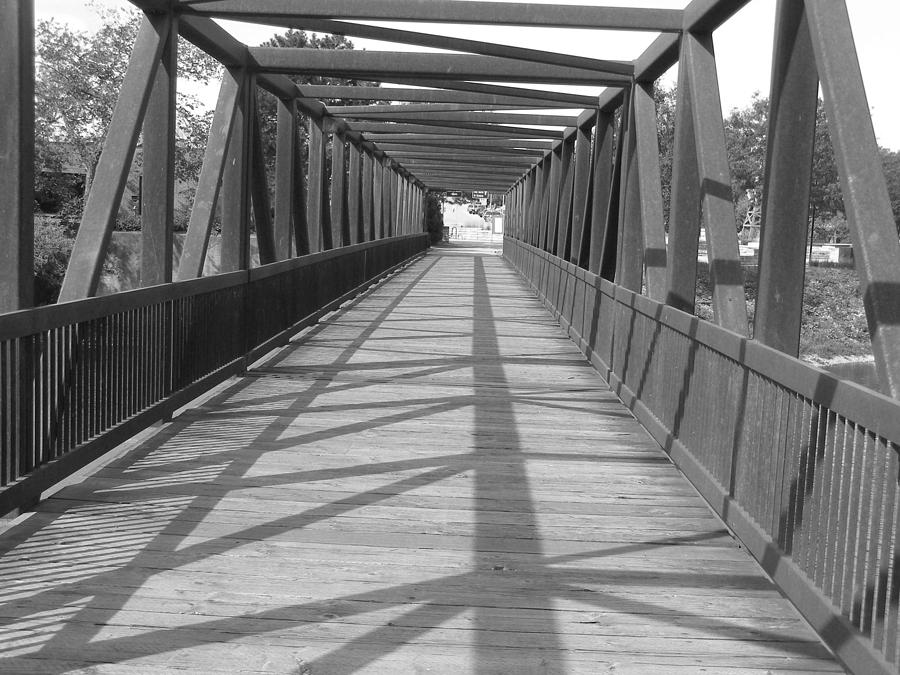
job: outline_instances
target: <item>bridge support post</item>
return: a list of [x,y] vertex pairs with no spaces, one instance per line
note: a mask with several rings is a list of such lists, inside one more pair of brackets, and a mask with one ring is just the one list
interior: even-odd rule
[[570,228],[571,224],[572,202],[574,181],[575,139],[574,133],[571,139],[564,141],[562,148],[561,177],[561,190],[557,224],[556,255],[566,261],[569,257],[569,253],[571,238]]
[[362,230],[361,185],[361,151],[351,142],[348,147],[349,153],[348,200],[348,211],[349,241],[351,245],[360,243],[364,238]]
[[759,286],[754,328],[754,339],[793,356],[798,356],[800,335],[810,192],[818,91],[818,75],[803,2],[778,2],[769,107],[769,124],[759,252]]
[[814,52],[821,79],[826,113],[840,176],[842,192],[849,222],[857,270],[876,364],[885,392],[900,399],[900,265],[900,247],[868,105],[845,3],[805,2]]
[[260,265],[270,264],[280,259],[276,251],[275,234],[273,228],[270,197],[267,178],[267,173],[263,151],[261,132],[258,112],[257,91],[255,85],[251,90],[249,99],[250,107],[250,149],[249,166],[250,192],[253,209],[253,215],[256,231]]
[[226,69],[222,80],[196,191],[178,271],[178,280],[194,279],[202,275],[222,177],[224,170],[229,142],[244,84],[241,71],[237,69]]
[[220,256],[220,272],[227,272],[250,269],[249,250],[250,186],[249,184],[252,112],[252,90],[254,86],[253,76],[242,70],[239,76],[242,82],[240,94],[237,101],[222,181],[222,230]]
[[292,100],[277,99],[276,169],[275,184],[275,218],[274,227],[275,255],[280,261],[291,257],[291,234],[296,216],[295,182],[297,178],[296,165],[296,102]]
[[327,200],[326,195],[325,174],[326,152],[326,136],[320,121],[310,117],[308,127],[308,141],[309,155],[308,170],[307,217],[310,253],[314,253],[328,249],[331,242],[323,240],[326,233],[330,241],[330,227],[326,229],[325,218]]
[[336,131],[333,135],[332,154],[332,160],[330,216],[331,221],[332,243],[334,248],[349,244],[350,240],[349,233],[349,226],[347,218],[347,195],[346,191],[347,179],[346,145],[343,138]]
[[734,227],[734,208],[731,193],[730,174],[725,146],[724,124],[719,95],[718,78],[711,33],[686,33],[682,36],[682,59],[680,67],[686,69],[690,82],[689,93],[703,93],[693,97],[690,106],[702,210],[702,222],[706,231],[709,250],[710,281],[713,294],[713,310],[716,323],[727,329],[746,336],[748,329],[745,294],[736,233]]
[[585,262],[582,245],[583,234],[589,213],[591,168],[591,126],[587,125],[576,129],[575,148],[575,166],[573,191],[571,241],[568,259],[574,264],[584,266]]
[[151,286],[171,282],[174,227],[176,95],[178,35],[177,19],[173,15],[159,66],[157,70],[144,122],[143,175],[141,198],[141,257],[140,282],[142,286]]
[[14,311],[31,307],[34,301],[33,247],[34,156],[33,151],[34,129],[34,19],[33,0],[22,0],[18,2],[0,2],[0,84],[5,94],[0,103],[0,192],[7,203],[0,215],[0,313]]
[[363,150],[362,155],[361,204],[362,211],[361,215],[362,225],[362,242],[370,241],[374,239],[374,179],[375,171],[374,160],[370,152]]
[[627,289],[640,293],[643,279],[643,241],[637,155],[637,143],[633,112],[635,107],[633,90],[627,114],[623,113],[624,126],[620,137],[623,150],[621,173],[619,224],[618,231],[618,253],[616,259],[616,283]]
[[125,75],[119,99],[115,108],[89,194],[86,201],[81,222],[58,300],[63,302],[92,296],[96,292],[110,237],[115,223],[159,61],[168,38],[171,18],[168,14],[144,17]]

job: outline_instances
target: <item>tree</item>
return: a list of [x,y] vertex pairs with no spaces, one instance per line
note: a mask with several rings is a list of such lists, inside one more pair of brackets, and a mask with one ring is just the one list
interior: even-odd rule
[[[355,49],[352,41],[341,35],[327,35],[309,34],[301,30],[291,29],[284,33],[275,35],[260,46],[268,47],[348,50]],[[258,105],[258,111],[263,148],[268,171],[274,171],[275,153],[275,142],[277,126],[277,107],[275,97],[261,90]],[[291,75],[290,79],[299,85],[379,86],[376,82],[321,76]],[[307,126],[308,118],[303,114],[299,125],[299,139],[304,167],[307,163],[308,151],[307,139],[308,135]],[[338,101],[326,99],[323,103],[330,104],[353,105],[368,103],[370,101],[342,100]]]
[[674,85],[668,88],[658,84],[654,88],[653,92],[657,115],[657,130],[664,216],[667,231],[670,211],[675,131],[676,89]]
[[[88,189],[98,161],[103,141],[117,101],[131,49],[139,28],[142,15],[135,11],[96,8],[102,22],[96,31],[78,31],[52,20],[39,22],[36,28],[35,142],[36,165],[52,176],[76,163],[85,173],[83,189]],[[177,138],[176,175],[182,181],[197,180],[211,116],[195,96],[179,91],[177,105]],[[219,76],[220,66],[216,61],[195,47],[182,41],[179,48],[178,67],[180,78],[205,84]],[[54,186],[38,171],[38,191],[52,190]]]
[[892,210],[899,235],[900,233],[900,152],[889,150],[881,147],[880,151],[889,195],[891,203]]

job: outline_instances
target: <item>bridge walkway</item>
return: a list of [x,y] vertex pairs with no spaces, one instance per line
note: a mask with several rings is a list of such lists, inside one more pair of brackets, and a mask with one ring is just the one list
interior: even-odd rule
[[63,488],[0,537],[0,671],[20,673],[272,672],[311,675],[362,673],[692,673],[843,672],[804,621],[771,584],[493,249],[438,248],[296,338],[290,345],[81,481]]

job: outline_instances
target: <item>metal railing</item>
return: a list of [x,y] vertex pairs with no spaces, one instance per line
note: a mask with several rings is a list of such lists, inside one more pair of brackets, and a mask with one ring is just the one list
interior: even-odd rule
[[379,240],[304,256],[248,270],[0,315],[0,514],[33,504],[43,490],[231,375],[244,371],[245,366],[373,281],[428,247],[428,235],[418,234]]
[[507,237],[503,253],[529,281],[544,302],[616,392],[840,658],[856,672],[893,672],[900,655],[898,633],[900,582],[897,551],[900,508],[898,481],[900,474],[900,402],[835,376],[776,350],[617,285],[528,244]]

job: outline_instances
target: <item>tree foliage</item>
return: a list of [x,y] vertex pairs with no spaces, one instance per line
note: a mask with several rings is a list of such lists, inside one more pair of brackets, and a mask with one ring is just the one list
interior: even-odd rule
[[[260,46],[267,47],[349,50],[354,49],[354,45],[346,36],[325,34],[321,35],[300,30],[291,29],[284,33],[275,35]],[[257,107],[266,160],[269,171],[273,170],[275,158],[275,142],[277,126],[277,103],[274,96],[261,90]],[[377,82],[313,75],[290,75],[290,79],[299,85],[379,86]],[[300,114],[299,139],[303,166],[306,166],[308,154],[308,117]],[[355,105],[369,103],[369,101],[339,100],[324,99],[325,104]]]
[[[724,119],[725,144],[731,173],[732,192],[739,227],[748,211],[760,208],[765,168],[768,121],[768,100],[756,93],[747,106],[733,109]],[[810,192],[810,214],[813,221],[816,240],[843,241],[849,236],[841,190],[840,179],[823,103],[819,99],[816,114],[816,123]],[[658,86],[654,93],[657,111],[661,174],[665,214],[668,220],[675,132],[675,111],[677,96],[675,87]],[[882,149],[881,154],[894,216],[900,233],[900,153]]]
[[[105,135],[112,117],[133,45],[143,16],[138,12],[119,9],[98,8],[100,22],[96,31],[80,31],[51,19],[39,22],[36,27],[35,148],[39,190],[53,189],[53,175],[67,168],[83,169],[88,185],[96,167]],[[211,117],[196,96],[179,90],[177,104],[177,138],[176,175],[182,181],[195,180],[198,175]],[[216,61],[183,40],[179,46],[178,65],[179,79],[205,84],[219,76],[220,68]]]

